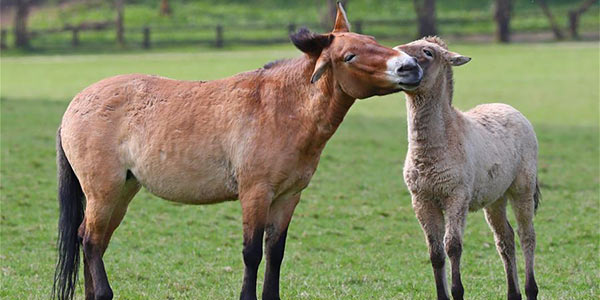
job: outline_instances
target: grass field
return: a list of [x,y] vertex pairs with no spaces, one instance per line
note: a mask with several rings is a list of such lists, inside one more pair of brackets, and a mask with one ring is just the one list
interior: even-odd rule
[[[435,295],[433,277],[423,236],[410,205],[410,197],[402,179],[402,166],[407,147],[405,111],[403,94],[357,102],[336,134],[326,147],[319,168],[296,211],[290,230],[282,274],[282,299],[431,299]],[[473,57],[473,62],[456,69],[455,105],[464,110],[482,102],[506,102],[521,110],[534,124],[540,144],[539,174],[543,197],[535,222],[538,238],[536,268],[541,299],[596,299],[600,296],[599,125],[599,48],[597,43],[502,45],[451,45],[452,49]],[[47,299],[51,288],[56,255],[55,246],[58,209],[56,193],[54,137],[57,126],[70,98],[85,86],[110,75],[133,72],[157,74],[182,79],[212,79],[259,67],[273,59],[300,55],[290,45],[223,52],[116,55],[2,57],[0,86],[1,106],[1,252],[1,299]],[[209,206],[183,206],[163,201],[142,190],[133,201],[105,256],[105,261],[112,286],[118,299],[235,299],[240,291],[243,266],[241,252],[241,210],[238,201]],[[501,260],[496,252],[492,235],[481,212],[469,214],[466,231],[462,267],[467,299],[505,299],[505,282]],[[523,288],[523,258],[518,250],[520,283]],[[81,283],[77,296],[82,299]]]

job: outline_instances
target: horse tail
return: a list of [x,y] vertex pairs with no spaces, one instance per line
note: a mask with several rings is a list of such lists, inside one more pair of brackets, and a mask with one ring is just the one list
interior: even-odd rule
[[57,160],[58,190],[58,198],[60,209],[60,214],[58,226],[58,238],[57,242],[58,254],[58,259],[54,276],[54,281],[52,295],[52,299],[57,298],[61,300],[69,299],[73,298],[78,275],[78,271],[80,263],[80,240],[78,236],[78,229],[83,220],[84,214],[84,194],[78,179],[75,174],[63,150],[61,139],[61,131],[59,127],[56,140]]
[[536,180],[535,191],[533,196],[534,202],[534,213],[536,213],[540,202],[542,197],[539,185],[538,179],[536,176]]

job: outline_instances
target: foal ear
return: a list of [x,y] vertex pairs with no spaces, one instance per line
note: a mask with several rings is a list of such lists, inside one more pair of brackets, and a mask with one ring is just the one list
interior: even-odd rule
[[469,62],[471,59],[470,57],[467,57],[455,52],[447,51],[444,55],[447,61],[453,66],[460,66],[465,64]]
[[330,58],[328,54],[322,54],[317,61],[315,67],[313,74],[312,74],[310,82],[314,83],[320,79],[323,74],[330,65]]
[[334,36],[330,34],[316,34],[312,32],[305,28],[301,28],[299,31],[290,35],[290,38],[292,42],[299,50],[312,56],[318,57],[321,53],[323,49],[329,46],[333,40]]
[[349,32],[350,30],[350,22],[348,21],[346,13],[340,1],[337,1],[337,13],[334,27],[333,32]]

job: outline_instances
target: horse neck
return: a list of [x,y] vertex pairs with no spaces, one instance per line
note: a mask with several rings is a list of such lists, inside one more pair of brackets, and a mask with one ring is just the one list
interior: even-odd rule
[[343,120],[349,109],[356,100],[342,91],[334,78],[331,69],[325,72],[318,81],[314,83],[310,83],[309,79],[315,67],[316,59],[305,57],[290,62],[290,65],[282,67],[281,72],[278,76],[288,82],[293,83],[286,86],[286,95],[293,95],[288,98],[291,103],[288,105],[299,109],[294,109],[291,113],[296,114],[301,123],[303,130],[302,131],[307,133],[305,137],[311,147],[315,147],[315,149],[322,149],[326,143],[335,132]]
[[451,78],[443,77],[435,85],[434,89],[416,94],[406,94],[407,102],[408,135],[409,139],[409,148],[413,149],[442,150],[447,149],[449,142],[448,137],[450,136],[449,131],[453,130],[459,116],[457,112],[451,105],[452,95],[452,85]]

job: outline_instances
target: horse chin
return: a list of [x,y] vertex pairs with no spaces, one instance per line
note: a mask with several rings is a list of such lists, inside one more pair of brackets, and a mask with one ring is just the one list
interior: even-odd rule
[[[400,87],[394,87],[396,88],[388,89],[382,89],[377,91],[374,95],[381,96],[383,96],[396,93],[403,91],[404,90]],[[365,98],[360,98],[363,99]]]

